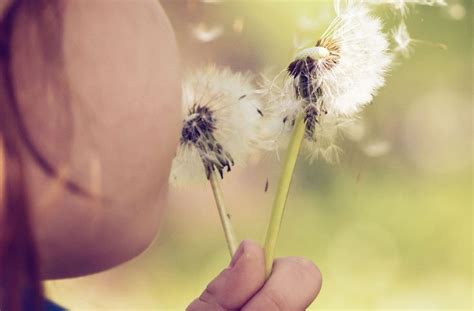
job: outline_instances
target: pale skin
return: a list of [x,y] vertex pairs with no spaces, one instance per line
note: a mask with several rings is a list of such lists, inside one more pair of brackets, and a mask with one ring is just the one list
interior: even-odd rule
[[[33,53],[35,40],[24,40],[26,30],[19,22],[14,37],[14,66],[20,105],[30,133],[38,147],[53,164],[60,169],[62,176],[69,179],[106,199],[103,203],[70,193],[42,171],[24,149],[27,166],[28,187],[33,207],[34,228],[40,250],[43,278],[61,278],[85,275],[109,269],[139,255],[150,245],[160,225],[166,204],[167,181],[171,162],[178,142],[180,126],[180,86],[181,72],[178,52],[172,28],[161,6],[155,0],[119,1],[89,1],[69,0],[64,11],[64,71],[69,84],[69,112],[65,111],[61,102],[44,90],[44,74]],[[297,257],[280,258],[275,261],[272,275],[265,281],[263,250],[256,242],[243,241],[228,268],[224,269],[207,287],[201,296],[191,303],[187,310],[304,310],[315,298],[321,288],[321,274],[314,264],[305,259]]]

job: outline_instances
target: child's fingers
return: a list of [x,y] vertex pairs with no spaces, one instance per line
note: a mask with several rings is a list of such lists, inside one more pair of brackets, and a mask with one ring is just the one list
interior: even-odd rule
[[250,241],[243,241],[235,254],[229,267],[220,273],[207,287],[203,294],[188,307],[188,311],[239,309],[262,287],[265,281],[265,273],[264,254],[262,248],[254,242]]
[[298,257],[289,257],[278,259],[274,262],[272,274],[261,290],[246,304],[242,310],[246,311],[257,310],[305,310],[316,297],[320,290],[322,282],[322,278],[319,270],[311,261]]

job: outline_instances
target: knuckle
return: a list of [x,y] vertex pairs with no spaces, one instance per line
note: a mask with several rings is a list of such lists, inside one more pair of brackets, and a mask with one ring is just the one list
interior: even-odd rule
[[273,291],[263,291],[262,294],[262,298],[264,302],[263,306],[269,309],[266,310],[276,310],[274,311],[281,310],[287,310],[287,304],[286,302],[281,295],[279,295]]
[[242,311],[250,311],[267,310],[278,311],[289,310],[288,306],[286,302],[281,295],[279,295],[273,291],[267,290],[269,291],[261,291],[256,299],[242,309]]
[[215,295],[215,291],[212,287],[208,286],[200,296],[198,299],[200,299],[198,300],[205,303],[209,303],[215,300],[214,295]]
[[228,310],[218,304],[215,300],[211,293],[209,293],[207,289],[206,289],[201,296],[194,300],[186,309],[186,311],[223,311]]

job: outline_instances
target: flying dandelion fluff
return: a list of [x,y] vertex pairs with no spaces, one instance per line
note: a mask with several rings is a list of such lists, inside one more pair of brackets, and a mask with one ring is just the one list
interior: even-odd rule
[[392,6],[397,10],[398,10],[403,17],[407,15],[409,11],[409,5],[414,5],[437,6],[446,6],[447,4],[445,0],[367,0],[369,1],[364,1],[373,4],[387,4]]
[[[415,42],[422,42],[424,41],[416,40],[412,39],[406,25],[405,21],[407,17],[410,10],[409,7],[417,5],[432,6],[432,7],[437,6],[441,7],[443,6],[447,6],[447,2],[444,0],[368,0],[367,3],[375,5],[388,5],[395,9],[399,14],[399,21],[398,25],[392,29],[392,42],[394,46],[394,51],[400,54],[405,58],[409,57],[411,53],[410,49],[412,44]],[[442,44],[435,44],[439,47],[445,49],[446,47]]]
[[398,27],[393,30],[392,32],[392,36],[395,43],[395,48],[393,49],[397,52],[401,53],[404,57],[408,57],[410,54],[410,49],[412,40],[408,31],[405,23],[401,22]]
[[[337,16],[314,46],[299,51],[287,69],[289,77],[282,88],[283,92],[282,98],[291,97],[290,104],[285,99],[281,109],[284,124],[289,120],[292,131],[273,207],[265,243],[267,276],[271,271],[274,250],[295,165],[303,141],[309,150],[313,150],[315,155],[322,152],[325,158],[337,157],[337,148],[332,142],[346,123],[351,121],[364,106],[371,102],[378,89],[384,85],[386,73],[392,60],[386,35],[382,31],[382,22],[377,18],[372,16],[368,7],[360,3],[352,3],[344,9],[336,6]],[[270,104],[278,106],[278,100]]]
[[218,179],[224,177],[224,173],[230,171],[234,165],[243,164],[248,157],[259,150],[260,140],[260,130],[262,114],[260,102],[257,97],[249,75],[234,73],[228,69],[220,69],[210,66],[204,69],[195,71],[186,77],[183,83],[183,98],[182,102],[183,114],[183,120],[180,141],[176,156],[173,161],[170,177],[170,183],[174,185],[182,185],[190,182],[208,179],[211,184],[224,228],[231,253],[235,251],[236,243],[235,238],[228,214],[223,205],[222,195],[219,186]]

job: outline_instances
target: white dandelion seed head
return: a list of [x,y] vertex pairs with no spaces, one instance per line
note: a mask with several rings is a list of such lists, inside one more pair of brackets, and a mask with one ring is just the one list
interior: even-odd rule
[[[382,30],[382,25],[379,19],[371,16],[368,8],[361,4],[351,4],[339,14],[314,47],[309,48],[299,52],[295,61],[290,64],[288,70],[293,78],[293,84],[297,90],[298,96],[314,102],[319,97],[327,111],[345,115],[350,115],[360,111],[363,106],[370,102],[378,89],[384,85],[385,81],[384,76],[390,65],[392,58],[388,50],[389,46],[388,40]],[[317,59],[311,55],[318,55]],[[301,58],[307,56],[305,60]]]
[[270,81],[265,88],[268,92],[266,101],[265,114],[271,116],[266,120],[272,124],[266,127],[277,148],[287,144],[289,135],[298,115],[302,113],[305,123],[305,138],[302,146],[311,159],[322,158],[330,162],[337,162],[340,148],[336,145],[338,137],[348,132],[358,112],[371,101],[377,90],[385,84],[384,76],[392,60],[387,39],[383,32],[380,20],[371,16],[367,6],[348,0],[345,8],[338,7],[338,15],[315,46],[297,52],[292,63],[287,68],[288,77],[280,88],[275,81]]
[[175,159],[173,160],[170,181],[173,185],[182,185],[190,182],[204,180],[211,171],[216,171],[222,175],[224,171],[230,170],[233,165],[243,165],[248,157],[259,150],[261,143],[261,130],[262,110],[259,99],[255,94],[255,89],[252,84],[252,78],[249,74],[235,73],[228,69],[218,69],[212,65],[201,70],[196,70],[185,77],[183,84],[183,97],[182,101],[183,115],[183,128],[181,134],[181,139]]

